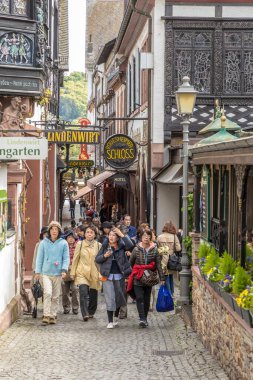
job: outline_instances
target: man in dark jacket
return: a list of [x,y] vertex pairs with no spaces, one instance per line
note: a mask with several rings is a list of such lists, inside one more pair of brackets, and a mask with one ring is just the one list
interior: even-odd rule
[[131,216],[127,214],[123,216],[123,226],[125,227],[126,231],[126,233],[130,238],[135,240],[136,238],[137,233],[137,229],[133,226],[131,224]]

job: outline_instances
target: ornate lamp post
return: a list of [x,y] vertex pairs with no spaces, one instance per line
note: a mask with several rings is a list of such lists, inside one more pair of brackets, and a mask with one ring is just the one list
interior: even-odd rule
[[[189,132],[190,117],[193,112],[195,104],[197,92],[189,83],[190,79],[187,77],[183,77],[183,83],[175,93],[177,105],[178,113],[182,118],[183,134],[183,203],[183,241],[187,237],[188,233],[188,154]],[[183,242],[182,253],[182,270],[180,273],[180,293],[179,304],[189,304],[189,286],[191,279],[191,275],[190,264],[187,252]]]

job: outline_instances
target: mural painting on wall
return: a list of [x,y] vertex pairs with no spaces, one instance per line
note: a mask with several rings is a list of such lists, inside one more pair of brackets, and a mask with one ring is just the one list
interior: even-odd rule
[[[0,103],[0,136],[9,136],[7,137],[16,136],[20,135],[16,132],[12,133],[11,130],[19,130],[17,129],[23,130],[24,126],[25,117],[27,117],[29,111],[29,105],[19,97],[14,97],[10,99],[9,105],[5,106],[1,103]],[[9,130],[10,132],[6,133],[1,131]]]
[[31,40],[30,40],[24,35],[20,33],[16,33],[10,32],[12,33],[7,33],[3,34],[0,38],[0,62],[8,64],[20,64],[24,65],[27,64],[31,65],[33,62],[33,45]]
[[7,213],[8,208],[7,205],[7,194],[6,190],[0,190],[0,249],[1,251],[4,247],[6,243],[7,229],[7,222],[8,218]]

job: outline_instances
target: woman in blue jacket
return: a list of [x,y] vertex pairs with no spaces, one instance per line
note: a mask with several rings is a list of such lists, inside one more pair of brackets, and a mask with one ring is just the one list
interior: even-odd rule
[[48,236],[40,243],[36,263],[35,278],[39,280],[42,275],[43,285],[43,318],[42,323],[45,325],[56,323],[56,317],[58,309],[61,286],[61,280],[64,279],[68,270],[70,262],[68,245],[65,239],[61,239],[61,225],[56,221],[52,221],[48,227]]
[[[129,237],[124,235],[118,228],[115,228],[110,231],[108,239],[106,238],[95,260],[100,266],[100,273],[102,277],[103,285],[103,291],[106,303],[108,318],[108,323],[107,328],[111,329],[118,324],[118,318],[120,307],[126,305],[125,286],[125,278],[129,276],[132,270],[125,252],[132,249],[134,245]],[[113,321],[113,313],[115,318]]]

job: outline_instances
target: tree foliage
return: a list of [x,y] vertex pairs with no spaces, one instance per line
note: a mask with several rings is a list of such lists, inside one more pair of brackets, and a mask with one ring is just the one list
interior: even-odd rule
[[82,117],[86,117],[87,111],[87,82],[84,73],[80,72],[74,72],[69,75],[64,77],[64,86],[61,90],[60,99],[60,119],[66,120],[73,121]]

